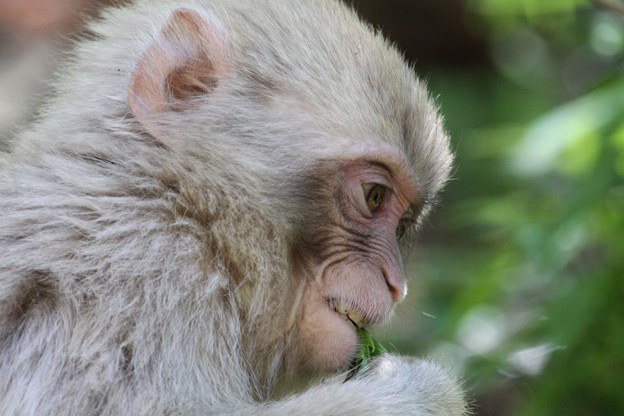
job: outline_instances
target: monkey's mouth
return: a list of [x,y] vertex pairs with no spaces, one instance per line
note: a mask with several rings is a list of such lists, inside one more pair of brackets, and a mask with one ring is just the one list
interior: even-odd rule
[[333,298],[328,298],[327,302],[330,308],[334,310],[334,311],[348,320],[357,328],[363,327],[371,323],[373,321],[367,315],[360,310],[354,307],[351,303],[344,300]]

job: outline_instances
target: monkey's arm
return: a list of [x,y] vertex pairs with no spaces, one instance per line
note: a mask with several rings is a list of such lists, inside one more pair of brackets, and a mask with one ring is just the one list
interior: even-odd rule
[[370,368],[365,374],[345,382],[340,379],[334,379],[314,387],[303,393],[275,402],[265,404],[244,414],[279,415],[305,414],[310,416],[339,415],[376,415],[451,416],[469,415],[469,413],[459,381],[452,377],[441,367],[433,363],[411,357],[407,357],[385,354],[375,359]]

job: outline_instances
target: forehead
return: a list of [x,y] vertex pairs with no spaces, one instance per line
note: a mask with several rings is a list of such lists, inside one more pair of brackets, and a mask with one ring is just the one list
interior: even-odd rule
[[[299,128],[302,133],[297,145],[311,148],[311,153],[349,153],[358,143],[367,144],[372,142],[390,146],[404,158],[406,170],[420,182],[424,192],[434,195],[446,179],[451,161],[448,140],[436,107],[429,96],[426,87],[416,76],[401,54],[384,39],[378,31],[374,31],[338,2],[310,1],[288,3],[288,7],[277,13],[265,7],[258,11],[257,24],[246,27],[249,42],[244,64],[250,80],[272,87],[263,91],[273,96],[272,105],[292,123],[293,129]],[[285,26],[279,22],[292,16],[293,24]],[[305,130],[311,130],[310,136],[303,139]]]
[[374,105],[361,103],[361,107],[369,107],[358,109],[354,106],[350,111],[344,108],[328,111],[327,107],[320,106],[318,101],[311,100],[305,101],[300,95],[287,97],[275,97],[271,105],[281,123],[290,125],[298,154],[293,157],[305,157],[318,160],[334,160],[338,158],[352,160],[357,159],[381,164],[388,167],[399,178],[401,183],[417,183],[422,198],[431,199],[445,181],[452,160],[447,137],[435,107],[425,92],[420,98],[415,94],[405,94],[391,105],[371,109]]

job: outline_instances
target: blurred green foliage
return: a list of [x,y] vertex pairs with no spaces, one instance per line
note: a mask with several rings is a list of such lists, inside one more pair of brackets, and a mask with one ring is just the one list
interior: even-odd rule
[[488,44],[492,63],[458,71],[429,69],[428,81],[441,106],[457,155],[455,174],[443,195],[443,203],[424,230],[423,242],[408,264],[412,298],[398,313],[394,330],[382,339],[396,350],[457,360],[479,415],[565,416],[624,415],[624,15],[579,0],[476,0],[467,2],[469,24]]

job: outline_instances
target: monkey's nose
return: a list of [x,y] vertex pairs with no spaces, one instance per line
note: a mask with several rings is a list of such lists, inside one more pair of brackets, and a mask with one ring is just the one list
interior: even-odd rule
[[395,271],[384,268],[382,268],[382,273],[384,277],[387,287],[391,295],[394,302],[398,302],[404,298],[407,294],[407,286],[406,279],[403,272],[398,270]]

